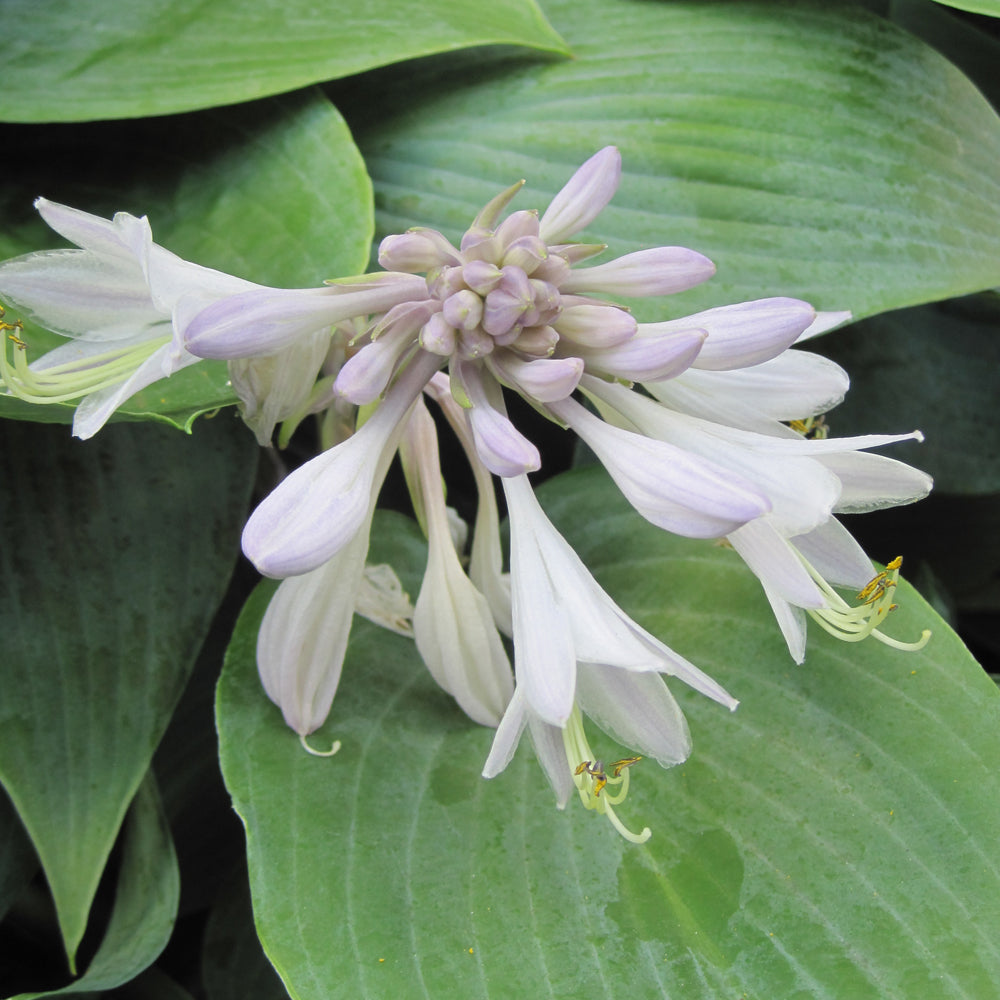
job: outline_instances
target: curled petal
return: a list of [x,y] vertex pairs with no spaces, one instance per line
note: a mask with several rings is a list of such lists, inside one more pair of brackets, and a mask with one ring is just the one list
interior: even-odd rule
[[619,184],[621,171],[621,155],[615,146],[607,146],[589,158],[575,173],[553,199],[540,222],[539,235],[548,245],[560,243],[584,228],[597,217],[614,195]]
[[791,539],[795,548],[803,555],[822,577],[832,584],[853,587],[860,590],[874,575],[871,561],[849,531],[834,517],[830,517],[826,522],[808,533]]
[[[933,485],[933,479],[925,473],[897,460],[880,455],[849,451],[821,457],[822,464],[841,480],[842,491],[835,509],[843,513],[861,513],[888,507],[913,503],[927,496]],[[832,439],[846,441],[852,439]]]
[[728,539],[753,572],[778,596],[794,605],[804,608],[823,608],[826,602],[813,579],[806,570],[795,551],[782,534],[765,517],[746,524],[728,535]]
[[649,386],[649,390],[655,398],[676,410],[719,423],[762,433],[789,437],[788,428],[778,422],[804,418],[828,412],[842,401],[849,386],[848,374],[837,364],[816,354],[798,350],[789,350],[771,360],[747,369],[719,372],[690,369],[673,381]]
[[0,296],[22,316],[47,329],[65,336],[107,341],[127,339],[165,319],[154,307],[142,271],[134,261],[120,261],[97,257],[83,250],[61,250],[29,254],[3,262],[0,266]]
[[851,311],[822,311],[817,313],[813,322],[799,337],[797,343],[828,332],[850,322],[853,317]]
[[601,727],[612,739],[667,767],[682,763],[690,754],[691,742],[688,724],[660,674],[631,672],[595,664],[581,664],[578,670],[577,697],[581,709]]
[[528,721],[528,710],[524,692],[517,687],[498,726],[486,761],[481,775],[487,779],[495,777],[505,769],[512,759]]
[[[709,279],[715,272],[715,266],[711,260],[696,251],[681,247],[657,247],[628,254],[609,262],[592,267],[574,270],[559,286],[564,293],[595,293],[628,296],[650,296],[671,294],[689,289]],[[693,326],[701,325],[694,321]]]
[[[525,476],[503,480],[510,515],[511,537],[512,592],[515,596],[514,624],[516,665],[519,686],[529,671],[547,671],[548,658],[561,650],[562,637],[543,635],[546,618],[537,609],[555,607],[561,611],[554,620],[558,629],[568,626],[574,656],[578,662],[640,672],[650,671],[671,674],[732,710],[737,701],[708,676],[635,623],[603,590],[577,555],[544,514]],[[526,634],[534,629],[541,630],[532,647],[544,651],[537,657],[524,657],[517,641],[520,627]],[[559,679],[541,677],[532,683],[542,686],[558,683]],[[529,616],[518,626],[518,613]],[[555,644],[546,650],[546,643]]]
[[125,380],[117,385],[87,395],[78,405],[74,414],[73,435],[81,439],[88,439],[100,430],[118,407],[133,395],[172,372],[178,371],[201,360],[185,352],[178,357],[169,342],[154,353]]

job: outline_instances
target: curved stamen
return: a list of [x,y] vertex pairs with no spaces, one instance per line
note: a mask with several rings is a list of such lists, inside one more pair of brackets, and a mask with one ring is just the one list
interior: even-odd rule
[[[579,708],[575,703],[570,717],[562,732],[568,765],[573,771],[573,779],[585,807],[606,816],[615,828],[626,839],[636,844],[644,843],[651,835],[651,830],[646,826],[638,835],[625,827],[612,807],[622,802],[628,793],[629,783],[629,767],[642,758],[636,757],[626,758],[606,766],[596,758],[586,737]],[[606,790],[610,786],[621,786],[617,794]]]
[[893,560],[858,592],[857,597],[862,603],[854,607],[849,605],[799,552],[799,558],[827,600],[828,607],[805,610],[825,630],[836,638],[850,642],[861,641],[870,635],[886,645],[905,651],[915,651],[925,647],[931,635],[931,630],[924,629],[919,640],[906,642],[887,636],[878,628],[890,612],[898,606],[892,602],[892,595],[897,585],[902,556]]

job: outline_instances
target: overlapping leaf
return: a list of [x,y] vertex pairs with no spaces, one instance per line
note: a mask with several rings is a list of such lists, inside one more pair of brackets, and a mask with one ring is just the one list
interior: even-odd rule
[[[185,258],[264,284],[284,286],[316,285],[326,278],[363,270],[372,236],[371,187],[362,160],[340,115],[320,93],[312,91],[239,108],[163,120],[68,127],[58,130],[12,129],[9,136],[21,153],[9,168],[0,206],[8,226],[0,234],[0,259],[61,244],[31,209],[38,194],[109,217],[118,210],[149,217],[156,241]],[[157,419],[188,430],[196,415],[234,401],[225,363],[203,362],[132,397],[119,413],[133,419]],[[35,405],[0,396],[0,415],[21,419],[70,422],[75,404]],[[25,336],[31,360],[61,340],[30,328]]]
[[139,787],[124,827],[124,843],[114,905],[105,937],[84,975],[64,988],[44,992],[20,994],[13,1000],[34,1000],[45,997],[91,994],[116,987],[132,979],[148,967],[160,954],[172,933],[179,897],[179,873],[168,826],[159,799],[154,779],[150,773]]
[[[470,724],[429,680],[409,641],[357,622],[338,698],[321,738],[337,736],[344,746],[332,760],[308,757],[261,691],[254,664],[254,640],[268,592],[250,600],[228,653],[217,706],[225,778],[246,826],[256,920],[264,946],[295,1000],[458,995],[465,997],[791,997],[967,998],[990,995],[1000,973],[1000,953],[992,933],[1000,912],[1000,871],[993,847],[1000,811],[1000,695],[962,646],[911,588],[902,585],[889,631],[908,638],[930,624],[936,633],[922,654],[904,654],[876,644],[843,645],[816,630],[804,666],[792,665],[757,583],[732,551],[659,533],[630,511],[598,469],[564,476],[545,487],[549,510],[610,591],[641,621],[718,678],[743,700],[735,715],[674,684],[692,725],[696,751],[688,764],[666,773],[644,760],[632,772],[632,795],[618,810],[626,822],[655,831],[645,847],[628,846],[604,821],[573,804],[560,815],[527,746],[493,783],[478,777],[492,734]],[[409,584],[422,567],[414,529],[391,517],[380,522],[375,537],[410,551],[402,560]],[[610,756],[618,750],[594,731],[595,752]]]
[[[630,0],[550,0],[545,9],[574,50],[573,62],[491,62],[434,61],[421,81],[392,69],[364,83],[381,97],[374,112],[367,104],[352,123],[376,185],[379,229],[393,233],[412,225],[432,225],[455,237],[491,196],[522,176],[529,182],[516,205],[543,208],[582,159],[609,142],[622,149],[625,173],[617,198],[586,231],[618,252],[669,242],[694,247],[718,263],[716,279],[667,303],[637,304],[640,318],[655,319],[725,302],[776,294],[804,297],[823,309],[851,309],[858,316],[982,289],[1000,282],[1000,121],[979,92],[949,62],[912,36],[853,5],[794,2],[653,3]],[[353,91],[339,98],[348,116],[362,95]]]
[[7,540],[0,554],[0,621],[5,645],[0,670],[0,776],[38,852],[56,903],[67,952],[72,957],[83,933],[92,898],[125,811],[149,765],[231,573],[255,465],[253,442],[232,417],[205,423],[193,439],[156,427],[110,427],[90,443],[73,442],[66,430],[2,421],[0,482]]
[[159,115],[251,100],[419,56],[476,45],[508,44],[564,53],[565,47],[532,0],[494,0],[487,6],[475,0],[382,0],[376,5],[359,0],[340,0],[335,4],[317,5],[306,0],[257,0],[250,9],[240,0],[214,0],[209,4],[178,0],[137,0],[125,6],[106,0],[80,0],[68,8],[57,0],[4,0],[5,84],[0,101],[0,120],[24,122],[74,121]]

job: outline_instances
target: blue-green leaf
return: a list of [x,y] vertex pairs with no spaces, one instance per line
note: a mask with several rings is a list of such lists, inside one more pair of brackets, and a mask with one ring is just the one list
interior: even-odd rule
[[381,0],[376,7],[362,0],[340,0],[334,5],[318,6],[306,0],[258,0],[250,6],[238,0],[194,4],[186,0],[136,0],[125,6],[106,0],[78,0],[69,7],[55,0],[4,0],[5,81],[0,102],[0,120],[23,122],[74,121],[159,115],[251,100],[419,56],[477,45],[507,44],[565,53],[565,46],[532,0],[492,0],[487,6],[476,0]]
[[[237,626],[219,688],[217,710],[224,775],[245,826],[257,927],[267,953],[295,1000],[427,997],[752,997],[976,998],[992,995],[1000,975],[1000,949],[992,933],[1000,916],[1000,871],[993,843],[1000,819],[1000,694],[957,639],[910,587],[901,583],[889,631],[907,639],[933,627],[931,645],[915,655],[868,642],[848,646],[815,629],[804,666],[791,663],[760,588],[733,550],[668,536],[635,516],[598,468],[558,477],[542,490],[549,510],[610,592],[644,624],[721,681],[743,701],[734,715],[678,684],[671,684],[691,722],[695,748],[689,763],[666,772],[645,760],[632,769],[632,794],[618,809],[627,824],[652,826],[652,840],[640,847],[626,844],[603,819],[573,803],[561,814],[527,745],[498,780],[478,777],[493,734],[468,722],[428,678],[410,641],[357,622],[332,716],[316,740],[337,737],[344,746],[331,760],[309,757],[261,691],[254,661],[255,636],[269,591],[255,593]],[[378,522],[376,534],[383,548],[397,546],[407,575],[422,570],[417,531],[395,516]],[[595,730],[592,742],[602,756],[618,750]]]
[[0,627],[4,636],[4,655],[0,664],[0,776],[36,848],[54,897],[70,962],[86,927],[91,901],[123,817],[147,769],[231,574],[255,468],[253,440],[231,416],[205,423],[193,439],[160,427],[110,427],[90,443],[73,442],[64,428],[0,422],[0,502],[3,506],[7,541],[0,552]]

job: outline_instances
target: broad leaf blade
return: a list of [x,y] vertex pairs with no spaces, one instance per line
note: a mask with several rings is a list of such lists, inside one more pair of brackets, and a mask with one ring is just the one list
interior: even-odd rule
[[[588,239],[607,243],[614,254],[665,243],[694,247],[717,262],[715,279],[668,302],[634,303],[642,320],[667,318],[710,305],[780,294],[805,298],[824,310],[849,309],[860,316],[982,289],[1000,283],[1000,206],[996,165],[1000,158],[1000,120],[972,83],[933,49],[885,21],[847,4],[740,2],[637,3],[626,0],[550,0],[545,9],[575,51],[572,62],[451,65],[432,60],[422,86],[395,69],[376,76],[380,102],[351,120],[376,186],[377,222],[383,233],[429,224],[456,238],[490,197],[521,177],[529,182],[514,206],[544,208],[578,163],[609,142],[621,147],[625,171],[616,199],[587,230]],[[348,111],[361,95],[352,93],[339,102]]]
[[0,559],[3,594],[0,613],[6,651],[0,666],[0,776],[37,849],[53,893],[68,954],[72,957],[83,933],[90,904],[123,815],[149,765],[231,573],[256,461],[250,438],[232,418],[206,423],[194,439],[159,428],[114,427],[85,444],[71,440],[65,429],[2,422],[0,489],[8,534]]
[[14,1000],[33,1000],[44,997],[88,994],[117,987],[131,980],[150,966],[164,948],[172,932],[177,911],[180,888],[179,872],[169,830],[153,777],[150,772],[139,787],[123,827],[124,845],[113,910],[104,939],[84,975],[65,988],[37,993],[21,994]]
[[[0,235],[0,257],[53,248],[63,243],[31,209],[38,194],[108,217],[121,210],[149,218],[155,240],[180,256],[264,284],[293,287],[319,284],[326,278],[364,270],[372,234],[371,186],[361,157],[341,116],[317,90],[237,108],[165,120],[73,126],[57,130],[11,129],[21,155],[10,168],[0,203],[8,224]],[[188,431],[197,415],[235,401],[224,362],[203,362],[139,393],[126,402],[115,419],[158,420]],[[49,422],[71,422],[75,404],[34,405],[0,395],[0,416]],[[29,360],[64,341],[60,338],[30,328],[24,337],[29,346]],[[67,178],[64,163],[78,163],[80,168]]]
[[562,53],[566,48],[532,0],[492,0],[488,6],[476,0],[382,0],[377,6],[357,0],[318,6],[306,0],[264,0],[249,7],[240,0],[215,0],[210,4],[192,4],[183,0],[138,0],[124,7],[105,0],[81,0],[68,9],[56,0],[4,0],[4,21],[7,56],[0,119],[21,122],[66,121],[151,116],[247,101],[415,57],[474,45],[497,44],[521,45]]
[[[655,830],[647,846],[628,846],[604,821],[573,804],[560,814],[526,746],[500,778],[486,783],[478,777],[492,734],[469,724],[427,677],[410,643],[358,621],[332,717],[322,733],[343,740],[341,753],[326,761],[306,756],[259,688],[252,650],[267,591],[252,597],[237,628],[219,688],[218,714],[224,775],[246,826],[256,920],[266,950],[296,1000],[457,995],[472,997],[544,996],[796,996],[962,997],[989,995],[1000,971],[1000,955],[991,933],[1000,912],[1000,879],[993,844],[1000,813],[998,779],[1000,696],[960,643],[905,584],[889,629],[905,638],[932,624],[933,643],[917,656],[867,643],[848,647],[816,631],[804,667],[791,664],[757,583],[731,550],[669,537],[637,518],[597,469],[553,480],[544,492],[562,528],[625,607],[744,699],[734,715],[673,683],[691,722],[696,748],[690,763],[666,773],[645,760],[635,767],[630,798],[618,809],[625,822]],[[376,537],[414,553],[413,534],[382,522]],[[594,745],[613,755],[615,747],[594,730]],[[402,569],[420,571],[420,561],[406,557]]]

